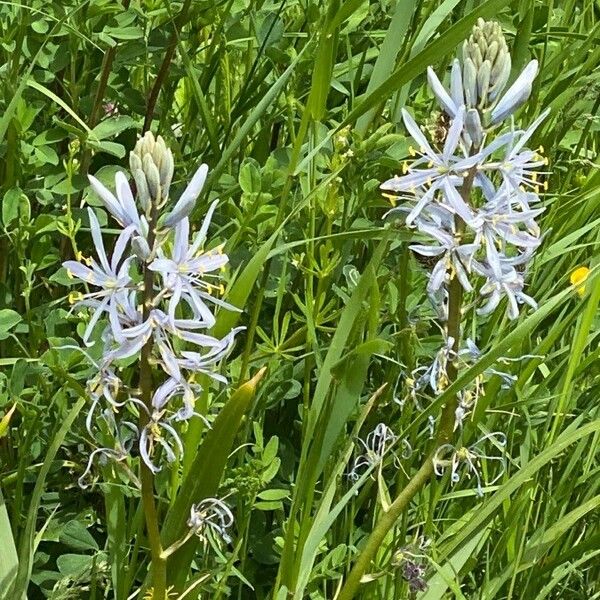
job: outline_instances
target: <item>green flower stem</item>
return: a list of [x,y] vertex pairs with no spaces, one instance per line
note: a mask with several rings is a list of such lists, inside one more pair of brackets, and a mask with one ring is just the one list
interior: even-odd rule
[[174,21],[174,28],[168,43],[163,60],[153,86],[148,97],[147,105],[142,132],[144,133],[150,129],[155,110],[157,100],[167,75],[177,47],[178,31],[186,22],[187,14],[191,4],[191,0],[185,0],[183,4],[180,12]]
[[[379,520],[375,526],[349,574],[347,579],[336,600],[350,600],[354,598],[360,586],[362,577],[368,570],[372,561],[385,538],[408,506],[413,497],[424,487],[434,472],[433,458],[437,449],[442,445],[450,442],[453,436],[456,410],[458,401],[455,397],[443,407],[437,435],[429,454],[420,468],[398,495],[388,509]],[[460,344],[460,327],[463,289],[457,277],[452,277],[449,287],[449,296],[447,330],[447,336],[454,338],[453,351],[457,354]],[[462,198],[468,203],[476,171],[472,169],[465,179],[460,191]],[[449,384],[456,380],[458,369],[454,361],[449,361],[447,372]],[[464,223],[456,216],[457,232],[459,236],[464,229]]]
[[[100,119],[102,105],[108,84],[109,77],[111,73],[118,46],[116,43],[105,52],[103,59],[98,84],[92,105],[92,109],[88,118],[88,125],[90,129],[94,129]],[[79,173],[84,176],[88,173],[92,155],[90,147],[86,145],[81,158]],[[123,10],[128,11],[130,4],[130,0],[123,0]],[[81,201],[82,191],[78,199]]]
[[[141,460],[140,465],[141,496],[152,562],[151,566],[152,594],[152,600],[166,600],[166,586],[167,582],[166,559],[164,555],[160,538],[160,529],[154,495],[154,475],[150,468]],[[140,385],[141,399],[150,413],[152,409],[153,381],[150,361],[153,345],[153,337],[151,336],[142,348],[140,362]],[[148,319],[153,302],[153,283],[154,273],[148,267],[148,263],[144,265],[143,277],[144,283],[143,316],[144,321]],[[148,245],[153,248],[155,243],[156,233],[155,229],[157,220],[157,200],[153,204],[149,225]],[[142,410],[139,417],[139,425],[140,431],[147,425],[150,419],[149,414]]]

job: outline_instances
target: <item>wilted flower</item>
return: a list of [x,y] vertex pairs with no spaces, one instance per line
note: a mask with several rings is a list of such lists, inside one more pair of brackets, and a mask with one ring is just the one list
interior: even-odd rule
[[[348,474],[349,479],[356,481],[360,478],[361,471],[372,466],[378,465],[399,440],[402,446],[402,458],[409,458],[412,453],[412,449],[407,439],[399,439],[385,423],[379,423],[367,436],[365,441],[358,437],[359,442],[363,447],[365,452],[355,457],[352,470]],[[399,457],[394,453],[394,462],[399,463]]]
[[424,578],[425,574],[425,567],[413,560],[405,559],[402,564],[402,576],[407,582],[411,591],[414,592],[425,591],[428,587],[427,583]]
[[465,471],[469,477],[474,476],[476,480],[476,489],[479,496],[483,495],[482,477],[480,471],[482,461],[495,461],[501,463],[501,471],[490,481],[485,483],[486,486],[492,485],[501,478],[506,469],[504,452],[500,456],[485,454],[480,447],[487,441],[492,441],[494,445],[503,448],[506,444],[506,436],[500,432],[494,432],[484,436],[469,447],[455,447],[450,444],[445,444],[438,448],[432,460],[436,475],[442,476],[447,469],[451,468],[451,480],[453,484],[459,482],[461,478],[461,470]]
[[403,577],[407,582],[411,592],[425,591],[428,587],[425,577],[426,569],[422,561],[426,557],[425,553],[430,541],[422,537],[416,543],[407,545],[394,552],[391,563],[393,567],[400,568]]
[[204,539],[209,532],[217,533],[226,543],[232,542],[228,532],[234,522],[234,518],[232,513],[228,506],[221,500],[217,498],[207,498],[196,504],[192,505],[189,518],[187,523],[192,533]]
[[127,459],[129,455],[125,452],[120,452],[111,448],[97,448],[89,455],[86,467],[82,475],[78,479],[78,485],[83,489],[88,488],[90,484],[86,482],[86,480],[91,471],[94,460],[97,458],[100,465],[105,466],[108,462],[110,460],[117,462],[121,462]]
[[78,485],[83,489],[87,488],[90,484],[86,482],[95,460],[102,466],[106,466],[110,460],[118,465],[120,469],[126,473],[130,481],[138,488],[140,484],[137,477],[129,467],[127,462],[130,457],[130,450],[138,438],[138,428],[131,421],[123,420],[118,423],[115,418],[114,405],[102,411],[101,415],[105,431],[111,436],[114,441],[114,447],[100,447],[91,452],[88,458],[86,468],[82,474],[78,479]]

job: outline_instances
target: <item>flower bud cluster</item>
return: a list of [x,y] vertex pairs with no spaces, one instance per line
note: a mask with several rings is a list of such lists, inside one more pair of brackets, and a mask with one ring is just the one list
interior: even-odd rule
[[512,64],[505,39],[498,24],[494,22],[484,22],[481,18],[475,26],[469,39],[464,42],[462,61],[458,58],[454,59],[451,71],[449,92],[448,92],[430,66],[427,73],[430,88],[443,109],[451,118],[455,118],[461,106],[465,107],[465,122],[464,143],[469,147],[479,148],[484,134],[484,128],[498,125],[517,110],[530,96],[533,82],[538,70],[538,60],[531,60],[511,86],[502,94],[509,78]]
[[168,198],[174,171],[174,162],[172,153],[160,135],[155,139],[152,132],[146,132],[145,136],[138,140],[134,149],[130,154],[130,169],[136,185],[138,200],[144,211],[148,214],[153,201],[159,205]]
[[463,44],[463,80],[465,84],[465,103],[467,107],[484,109],[496,99],[507,83],[511,69],[511,59],[507,44],[500,25],[496,22],[486,22],[480,18],[474,27],[470,36]]
[[[133,434],[143,462],[154,472],[161,470],[160,457],[171,463],[181,456],[183,447],[179,434],[180,423],[197,416],[194,405],[200,389],[194,377],[202,374],[220,383],[228,381],[214,369],[232,348],[237,328],[220,340],[207,333],[215,324],[214,306],[237,311],[217,296],[224,291],[219,274],[229,260],[220,247],[206,248],[207,233],[217,202],[211,205],[198,232],[192,236],[188,217],[202,189],[209,168],[202,164],[173,208],[167,209],[174,168],[172,154],[161,137],[146,134],[137,144],[129,159],[138,194],[137,204],[124,172],[115,174],[115,195],[93,176],[89,176],[91,186],[121,228],[111,255],[106,251],[104,237],[95,212],[89,207],[88,213],[97,259],[79,256],[77,260],[63,263],[69,277],[78,279],[95,289],[85,294],[71,294],[75,307],[92,310],[83,338],[86,346],[94,346],[100,339],[103,346],[100,361],[93,361],[96,372],[86,385],[92,403],[87,420],[88,431],[93,435],[95,431],[110,432],[114,441],[114,448],[102,448],[91,455],[88,471],[94,456],[100,459],[115,458],[121,463],[128,452]],[[126,386],[122,373],[124,361],[139,360],[144,349],[147,363],[153,365],[160,376],[150,398],[142,398],[138,381]],[[141,417],[137,426],[127,419],[136,414]]]

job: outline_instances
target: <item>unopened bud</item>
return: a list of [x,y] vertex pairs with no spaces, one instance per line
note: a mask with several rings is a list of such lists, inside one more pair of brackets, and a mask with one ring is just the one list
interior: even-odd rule
[[477,103],[477,69],[470,58],[465,58],[463,66],[463,83],[465,94],[465,103],[467,107],[474,107]]
[[162,199],[161,195],[160,176],[159,171],[153,160],[152,155],[148,153],[144,155],[142,162],[143,164],[143,169],[147,182],[149,191],[152,199],[159,201]]
[[132,174],[136,185],[137,195],[140,205],[145,212],[149,211],[152,198],[148,186],[147,179],[137,155],[136,158],[140,163],[140,167],[138,168],[132,169]]
[[[463,79],[472,78],[472,73],[467,72],[475,68],[475,79],[477,83],[477,98],[470,97],[468,107],[477,105],[482,109],[488,109],[504,88],[510,75],[511,63],[509,51],[500,24],[494,21],[486,22],[480,18],[474,27],[470,36],[463,44]],[[470,59],[471,64],[467,65]]]
[[131,246],[133,251],[136,256],[145,262],[150,256],[151,252],[150,248],[146,239],[141,236],[136,236],[132,238]]
[[[130,156],[130,166],[136,180],[136,185],[143,195],[146,191],[150,196],[150,201],[161,203],[167,199],[174,171],[174,163],[172,153],[161,136],[154,137],[151,132],[147,132],[137,143]],[[150,204],[146,196],[140,200],[146,211]],[[146,185],[141,183],[141,173],[146,181]]]
[[477,86],[479,99],[479,104],[483,107],[486,103],[487,98],[491,72],[491,65],[489,61],[485,60],[478,70],[477,75]]
[[483,138],[483,131],[479,114],[478,109],[469,109],[466,114],[465,121],[465,127],[471,141],[475,148],[480,148]]

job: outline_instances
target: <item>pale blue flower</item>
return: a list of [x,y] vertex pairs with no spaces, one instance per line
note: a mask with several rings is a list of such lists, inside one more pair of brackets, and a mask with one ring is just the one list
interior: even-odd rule
[[465,101],[460,63],[458,59],[454,59],[451,70],[450,87],[450,94],[448,93],[431,67],[427,67],[427,75],[429,86],[439,103],[448,115],[453,118],[457,115],[461,107],[465,105]]
[[411,250],[423,256],[439,258],[431,273],[427,289],[430,294],[437,292],[447,280],[457,277],[463,288],[467,291],[472,291],[472,286],[469,280],[469,274],[474,255],[479,248],[479,244],[461,244],[457,238],[442,229],[421,224],[418,229],[432,238],[439,244],[435,246],[417,245],[410,245]]
[[148,226],[144,218],[140,218],[131,189],[128,182],[127,178],[123,172],[120,171],[115,174],[115,182],[116,196],[109,190],[97,179],[93,175],[88,175],[91,186],[102,201],[103,205],[122,227],[127,227],[132,226],[138,234],[145,237],[148,232]]
[[215,297],[213,293],[222,291],[222,285],[211,283],[210,279],[219,278],[214,273],[219,271],[228,263],[228,258],[220,248],[204,251],[204,244],[212,215],[216,206],[215,201],[209,209],[201,228],[191,244],[189,240],[189,220],[185,217],[176,224],[172,251],[169,257],[162,250],[148,268],[161,274],[165,292],[170,294],[168,314],[171,320],[175,320],[175,312],[182,299],[189,305],[196,320],[202,322],[203,326],[209,328],[215,324],[215,317],[206,302],[209,302],[230,310],[238,310]]
[[[197,170],[177,202],[169,215],[165,218],[164,225],[168,227],[174,227],[183,219],[189,216],[195,205],[196,201],[202,190],[208,173],[208,165],[202,164]],[[215,205],[213,202],[212,211]]]
[[[455,154],[460,142],[464,123],[464,107],[461,107],[450,128],[442,152],[438,153],[433,150],[423,134],[408,112],[403,109],[402,113],[406,128],[419,146],[422,156],[416,160],[407,168],[409,174],[399,177],[395,177],[381,184],[381,189],[385,191],[400,192],[410,191],[414,193],[417,189],[425,187],[425,191],[420,197],[406,219],[406,224],[410,225],[427,205],[433,201],[437,190],[449,183],[453,186],[460,185],[466,172],[481,160],[479,156],[466,157]],[[425,167],[420,168],[424,163]]]
[[523,304],[527,304],[534,309],[537,309],[537,304],[533,298],[526,294],[523,290],[525,285],[523,274],[519,272],[511,265],[501,261],[499,273],[495,268],[478,265],[477,270],[488,279],[481,287],[480,292],[485,301],[484,305],[477,309],[478,314],[485,315],[489,314],[497,308],[501,300],[506,297],[508,301],[507,312],[510,319],[516,319],[519,315],[519,306]]
[[525,68],[515,81],[499,100],[491,112],[491,123],[496,124],[502,121],[515,112],[529,97],[531,93],[533,80],[535,79],[538,69],[538,60],[532,60]]
[[93,211],[88,208],[90,227],[99,262],[91,258],[86,260],[89,267],[76,261],[66,261],[63,265],[66,269],[69,277],[75,277],[91,285],[101,288],[101,290],[81,296],[82,300],[79,305],[89,305],[94,307],[94,311],[83,337],[84,342],[87,343],[94,327],[103,313],[108,312],[111,325],[119,336],[120,326],[118,314],[120,302],[124,292],[133,284],[129,274],[129,269],[132,258],[128,257],[121,263],[123,255],[132,232],[132,228],[128,227],[119,235],[110,262],[107,257],[98,221]]

